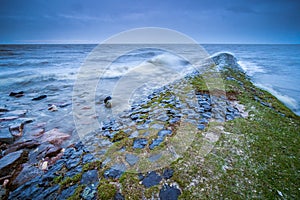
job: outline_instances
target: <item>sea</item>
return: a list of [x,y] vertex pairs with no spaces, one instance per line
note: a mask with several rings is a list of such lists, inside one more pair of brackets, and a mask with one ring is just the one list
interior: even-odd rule
[[[87,62],[92,62],[89,58],[91,54],[98,45],[92,44],[28,44],[24,45],[0,45],[0,106],[12,109],[24,109],[29,110],[29,115],[39,119],[41,121],[45,120],[51,125],[47,128],[64,127],[65,131],[73,131],[72,106],[61,106],[64,112],[51,113],[47,112],[48,107],[52,105],[71,105],[74,98],[74,86],[78,78]],[[238,63],[251,79],[254,84],[259,87],[268,91],[274,95],[295,113],[300,116],[300,45],[271,45],[237,44],[203,44],[201,48],[209,55],[213,55],[220,52],[227,52],[233,54],[236,58]],[[98,107],[106,96],[111,95],[111,91],[116,83],[122,79],[131,69],[144,63],[152,64],[158,63],[167,66],[173,66],[172,70],[178,72],[189,72],[189,63],[181,57],[159,49],[143,47],[143,48],[118,56],[99,78],[96,88],[96,94],[95,100]],[[196,50],[178,47],[186,55],[190,55],[197,54]],[[80,104],[85,95],[84,88],[89,88],[89,83],[85,83],[82,94],[73,107]],[[13,98],[9,96],[10,92],[18,92],[23,91],[25,95],[19,98]],[[47,99],[33,104],[32,99],[41,95],[47,95]],[[106,55],[115,50],[112,46],[104,50]],[[157,85],[142,85],[149,91]],[[150,73],[157,77],[161,76],[152,70]],[[163,75],[175,74],[166,71]],[[139,80],[142,82],[146,77],[141,76]],[[163,77],[160,84],[164,84]],[[88,106],[81,109],[88,110]],[[97,59],[92,61],[97,64]],[[102,61],[107,58],[101,57]],[[106,111],[100,108],[101,112]]]

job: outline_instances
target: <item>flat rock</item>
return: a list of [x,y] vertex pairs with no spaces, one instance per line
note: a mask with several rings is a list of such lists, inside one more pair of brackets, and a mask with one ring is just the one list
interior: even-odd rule
[[146,188],[148,188],[159,184],[162,179],[162,177],[154,171],[153,171],[148,174],[146,176],[143,180],[142,183]]
[[8,175],[20,164],[25,160],[27,159],[27,152],[23,151],[24,150],[20,150],[6,155],[4,157],[0,159],[0,177],[2,177]]
[[80,182],[81,184],[85,184],[87,185],[92,184],[98,181],[99,181],[98,178],[98,171],[96,170],[90,170],[82,174],[82,178]]
[[5,129],[0,129],[0,142],[8,143],[9,144],[14,142],[14,138],[10,132],[8,128],[3,128]]
[[133,148],[136,148],[140,149],[144,148],[147,144],[148,143],[147,139],[143,138],[137,138],[139,139],[135,139],[133,144]]
[[40,139],[41,143],[46,142],[48,142],[54,144],[58,144],[58,145],[62,143],[62,142],[70,137],[70,135],[60,132],[57,128],[53,129],[44,133]]
[[13,180],[12,184],[15,188],[16,187],[20,186],[34,178],[43,174],[43,171],[34,166],[28,164],[24,164],[23,167],[22,171],[19,173],[17,177]]
[[132,154],[126,154],[125,157],[125,159],[129,164],[130,165],[132,166],[138,162],[139,159],[140,158]]
[[26,140],[24,141],[19,141],[9,146],[7,150],[6,149],[5,154],[8,154],[12,152],[18,151],[18,150],[27,148],[29,149],[34,148],[40,145],[40,143],[38,141],[34,140]]
[[159,196],[160,199],[163,200],[177,200],[179,196],[181,193],[179,189],[173,186],[165,185],[164,185],[160,191]]

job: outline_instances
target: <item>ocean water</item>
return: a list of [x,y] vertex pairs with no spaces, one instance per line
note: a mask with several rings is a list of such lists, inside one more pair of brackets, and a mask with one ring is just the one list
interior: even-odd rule
[[[0,45],[0,105],[7,105],[15,107],[23,107],[31,110],[33,115],[37,116],[41,114],[41,110],[46,109],[42,103],[32,107],[31,98],[43,94],[48,94],[47,103],[52,104],[72,103],[73,87],[80,69],[96,45],[75,45],[69,44],[67,45]],[[300,115],[300,50],[300,45],[227,45],[208,44],[201,46],[211,55],[220,52],[230,52],[237,58],[238,62],[256,85],[270,92],[297,114]],[[140,50],[136,50],[119,57],[105,72],[102,78],[102,87],[97,88],[99,99],[106,95],[110,95],[115,83],[130,70],[132,66],[136,66],[145,63],[158,63],[174,67],[174,71],[187,71],[188,62],[175,55],[159,50],[151,48],[145,48]],[[8,96],[11,91],[24,91],[26,98],[12,99]],[[192,49],[186,49],[182,48],[182,53],[187,55],[198,54]],[[111,51],[114,47],[108,47],[106,51]],[[151,88],[153,85],[145,85],[145,87]],[[71,109],[65,112],[69,116]],[[58,121],[63,124],[64,120]]]

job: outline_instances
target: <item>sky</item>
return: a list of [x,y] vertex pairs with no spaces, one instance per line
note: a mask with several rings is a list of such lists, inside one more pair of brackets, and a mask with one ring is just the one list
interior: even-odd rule
[[172,29],[187,35],[200,43],[235,43],[246,44],[250,43],[259,44],[300,44],[300,0],[177,0],[102,0],[0,0],[0,44],[33,43],[99,43],[120,32],[135,28],[150,27],[159,27]]

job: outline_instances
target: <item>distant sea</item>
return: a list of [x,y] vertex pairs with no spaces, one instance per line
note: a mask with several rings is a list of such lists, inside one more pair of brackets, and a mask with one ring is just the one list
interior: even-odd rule
[[[8,94],[13,91],[23,91],[28,94],[34,95],[43,94],[48,94],[52,101],[65,103],[71,101],[73,85],[80,67],[88,55],[97,46],[92,44],[82,45],[75,44],[55,45],[42,45],[0,45],[0,105],[10,104]],[[300,45],[268,45],[220,44],[206,44],[202,47],[211,55],[220,52],[230,52],[237,58],[238,62],[245,71],[251,78],[255,85],[268,91],[274,95],[298,115],[300,115]],[[118,61],[118,66],[122,69],[128,67],[128,63],[138,63],[142,61],[158,58],[165,59],[171,64],[174,64],[174,59],[170,61],[170,57],[166,56],[162,56],[164,52],[149,49],[145,51],[138,51],[126,57],[121,57]],[[127,72],[118,69],[117,71],[109,71],[106,78],[111,80]],[[19,104],[27,105],[30,101],[25,99],[22,101],[18,101]],[[186,62],[175,62],[176,64],[184,66]],[[188,52],[193,54],[194,52]]]

